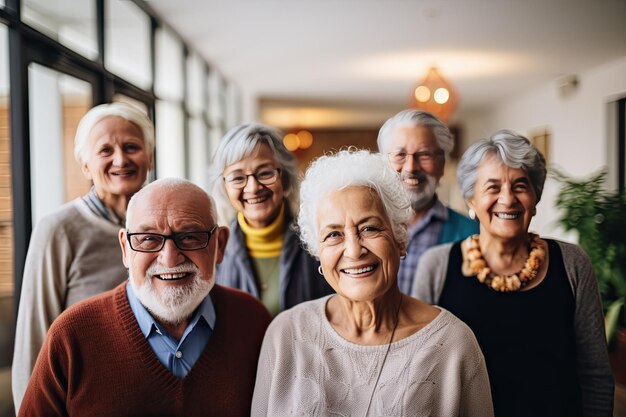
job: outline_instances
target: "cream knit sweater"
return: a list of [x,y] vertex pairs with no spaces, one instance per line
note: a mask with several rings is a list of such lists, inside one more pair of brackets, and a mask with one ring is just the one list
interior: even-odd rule
[[[258,368],[251,416],[305,415],[310,416],[363,416],[388,345],[372,346],[358,345],[345,340],[332,328],[325,315],[325,307],[329,297],[303,303],[278,315],[269,327],[264,339]],[[419,416],[442,417],[465,416],[488,417],[493,415],[489,382],[483,356],[473,334],[467,326],[450,313],[442,309],[439,315],[420,331],[391,345],[369,412],[369,416]]]

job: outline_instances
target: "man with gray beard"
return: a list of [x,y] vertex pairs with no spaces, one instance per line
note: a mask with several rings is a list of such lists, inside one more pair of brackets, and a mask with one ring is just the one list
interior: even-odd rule
[[249,416],[260,346],[271,317],[264,306],[249,294],[214,284],[215,264],[221,262],[229,234],[228,229],[217,225],[212,199],[198,187],[185,180],[165,179],[153,182],[134,195],[128,206],[126,228],[118,233],[124,261],[129,271],[129,280],[113,290],[80,303],[67,310],[53,323],[37,361],[20,410],[20,416],[94,415]]
[[440,178],[444,175],[445,158],[450,152],[454,145],[451,133],[445,124],[435,116],[425,111],[408,109],[400,112],[385,122],[380,130],[377,141],[379,151],[387,156],[392,167],[399,173],[410,198],[414,214],[408,227],[409,237],[406,256],[401,262],[398,274],[398,284],[401,291],[410,295],[414,277],[420,257],[429,248],[435,245],[460,240],[479,231],[478,223],[470,220],[461,214],[443,205],[437,197],[436,191]]

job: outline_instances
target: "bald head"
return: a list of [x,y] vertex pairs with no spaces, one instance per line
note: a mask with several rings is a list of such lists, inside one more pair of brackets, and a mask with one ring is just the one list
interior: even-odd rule
[[213,199],[202,189],[188,180],[177,178],[164,178],[152,182],[144,187],[133,196],[130,201],[127,209],[126,228],[130,230],[133,226],[133,218],[142,215],[134,212],[137,207],[140,212],[142,207],[146,206],[162,205],[166,202],[176,201],[180,202],[184,199],[186,203],[191,204],[203,212],[214,222],[216,218]]

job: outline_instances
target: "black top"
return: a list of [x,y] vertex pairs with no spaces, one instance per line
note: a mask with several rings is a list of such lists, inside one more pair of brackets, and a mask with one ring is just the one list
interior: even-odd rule
[[496,291],[481,283],[474,277],[466,277],[461,274],[462,255],[459,241],[451,247],[449,266],[439,305],[455,314],[473,330],[485,357],[490,381],[496,417],[560,417],[581,416],[581,396],[576,370],[576,351],[574,328],[575,300],[566,273],[561,252],[556,242],[548,239],[549,263],[546,276],[540,284],[527,291],[503,293]]

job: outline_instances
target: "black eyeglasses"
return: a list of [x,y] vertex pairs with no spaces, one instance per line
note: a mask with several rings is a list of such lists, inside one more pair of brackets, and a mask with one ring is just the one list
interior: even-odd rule
[[257,182],[263,185],[270,185],[275,183],[278,178],[280,174],[281,170],[280,168],[271,168],[273,169],[266,168],[251,174],[233,173],[225,177],[224,178],[225,183],[231,187],[237,189],[243,189],[247,185],[248,179],[250,176],[254,177]]
[[127,231],[126,233],[131,249],[140,252],[158,252],[162,250],[167,239],[172,239],[179,250],[190,251],[199,250],[207,247],[212,236],[218,228],[217,224],[209,231],[181,232],[168,235],[153,233],[131,233]]
[[413,153],[409,153],[403,150],[400,150],[388,153],[389,160],[393,163],[398,164],[404,164],[408,156],[414,157],[413,158],[423,164],[433,163],[439,157],[443,156],[444,152],[441,150],[428,150],[420,151]]

